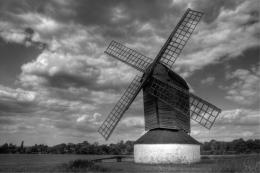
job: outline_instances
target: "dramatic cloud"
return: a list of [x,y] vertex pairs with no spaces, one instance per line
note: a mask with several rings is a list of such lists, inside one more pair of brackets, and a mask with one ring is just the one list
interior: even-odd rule
[[[257,8],[254,4],[258,2],[248,1],[244,1],[235,8],[229,8],[221,10],[217,18],[209,24],[203,22],[198,28],[198,30],[193,36],[189,43],[184,50],[182,58],[181,56],[175,64],[181,66],[175,69],[180,70],[184,76],[188,76],[192,72],[195,70],[200,69],[207,65],[214,63],[219,63],[224,60],[225,61],[232,58],[236,57],[240,54],[245,50],[251,47],[258,46],[259,44],[259,31],[260,27],[259,18],[259,13]],[[207,16],[208,12],[204,15]]]
[[[204,16],[173,68],[184,77],[192,77],[198,71],[203,70],[210,65],[218,64],[223,66],[231,60],[239,57],[243,52],[259,45],[259,11],[256,0],[244,0],[218,1],[196,0],[192,1],[184,0],[140,0],[136,1],[122,0],[109,1],[105,0],[94,1],[86,0],[48,0],[44,1],[26,0],[1,0],[0,5],[0,37],[4,44],[14,43],[40,50],[36,57],[20,66],[21,71],[12,87],[4,83],[0,84],[0,108],[1,138],[11,141],[25,139],[29,141],[38,143],[38,139],[49,144],[64,142],[78,142],[84,140],[104,142],[97,132],[99,126],[113,107],[133,78],[138,72],[130,67],[103,53],[111,40],[117,40],[149,57],[154,58],[186,9],[190,8],[204,11]],[[238,109],[230,109],[230,104],[223,108],[222,118],[218,121],[210,136],[195,125],[193,133],[197,139],[221,138],[225,130],[230,132],[226,139],[231,139],[237,136],[244,130],[245,135],[251,135],[252,139],[258,135],[255,131],[251,130],[249,126],[257,116],[254,104],[259,104],[259,68],[238,68],[234,65],[233,70],[222,68],[226,76],[220,77],[211,72],[206,76],[197,77],[191,85],[195,91],[201,86],[207,86],[208,97],[215,98],[217,89],[221,92],[226,91],[225,96],[215,101],[219,102],[231,100]],[[138,138],[144,131],[143,107],[142,96],[140,93],[116,129],[111,141],[134,139]],[[216,89],[215,84],[222,86]],[[229,120],[235,115],[235,119]]]
[[31,46],[32,46],[40,50],[44,50],[47,46],[46,43],[39,41],[39,38],[36,37],[39,36],[34,34],[34,30],[30,28],[23,28],[25,27],[19,28],[21,27],[17,28],[17,27],[15,24],[3,21],[0,21],[0,27],[1,25],[0,32],[0,37],[7,42],[11,42],[23,44],[28,47]]
[[233,82],[230,86],[223,87],[227,90],[227,94],[226,98],[233,101],[238,103],[239,104],[250,106],[255,105],[259,106],[260,102],[260,93],[259,95],[260,87],[260,71],[258,66],[250,70],[242,69],[238,69],[231,73],[226,75],[226,79],[234,81]]
[[203,11],[206,15],[207,14],[204,20],[209,23],[215,20],[220,14],[222,10],[234,10],[244,1],[242,0],[228,0],[230,1],[222,0],[215,1],[201,0],[194,0],[192,4],[195,9]]
[[11,88],[0,85],[0,116],[4,116],[16,113],[26,114],[27,113],[35,112],[37,109],[35,109],[36,93],[32,91],[27,91],[19,88],[17,89],[11,89]]

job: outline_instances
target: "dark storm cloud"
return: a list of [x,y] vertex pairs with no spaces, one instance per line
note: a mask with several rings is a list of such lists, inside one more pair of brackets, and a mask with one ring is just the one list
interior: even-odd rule
[[[174,1],[168,0],[161,1],[159,0],[141,0],[137,1],[121,0],[113,0],[109,1],[105,0],[96,0],[98,1],[88,0],[66,1],[61,2],[53,0],[42,1],[28,0],[21,0],[19,1],[15,0],[7,1],[0,1],[1,7],[2,5],[1,11],[7,11],[16,14],[22,14],[28,12],[33,12],[45,15],[53,18],[60,22],[65,23],[72,22],[82,24],[86,26],[99,26],[104,36],[108,36],[116,38],[124,37],[128,34],[135,31],[139,26],[132,25],[134,21],[149,22],[160,28],[163,23],[165,25],[164,21],[165,17],[173,17],[182,12],[187,8],[187,4],[183,3],[174,3]],[[215,20],[223,9],[228,9],[235,10],[244,0],[219,0],[215,1],[205,0],[196,0],[192,2],[192,8],[203,11],[206,15],[204,16],[203,20],[209,23]],[[3,17],[6,14],[10,20],[10,13],[3,13]],[[257,15],[257,11],[252,11],[253,16]],[[254,23],[254,20],[250,21]]]
[[32,11],[37,11],[39,12],[43,10],[40,10],[46,6],[46,4],[50,3],[50,1],[46,0],[47,1],[43,1],[27,0],[1,0],[0,3],[1,11],[5,11],[3,10],[9,11],[13,13],[14,13],[18,14],[27,12]]
[[[1,11],[8,11],[15,14],[20,14],[28,12],[34,12],[46,15],[60,20],[66,22],[69,20],[76,21],[83,24],[90,25],[110,25],[116,9],[117,7],[122,9],[124,15],[128,16],[125,22],[129,22],[129,20],[138,20],[145,21],[152,20],[156,19],[157,20],[161,18],[165,15],[171,10],[173,10],[172,12],[176,14],[180,11],[176,8],[172,8],[172,0],[166,0],[162,1],[158,0],[140,0],[136,1],[122,0],[99,0],[95,1],[91,0],[64,1],[64,3],[60,3],[59,1],[51,0],[42,1],[28,0],[4,0],[0,2],[1,7]],[[71,10],[76,13],[69,13],[70,9]]]
[[39,13],[52,18],[62,23],[67,23],[72,22],[76,24],[81,24],[87,26],[98,26],[99,31],[106,37],[115,38],[119,38],[126,37],[128,34],[136,32],[139,26],[132,23],[139,21],[140,23],[149,22],[156,26],[161,27],[167,17],[174,18],[175,15],[186,9],[186,5],[177,3],[172,4],[172,0],[166,0],[162,1],[158,0],[140,0],[136,1],[122,0],[114,0],[110,1],[104,0],[99,0],[95,1],[91,0],[63,1],[64,3],[52,0],[42,1],[28,0],[24,1],[14,0],[9,1],[0,1],[1,11],[3,12],[2,19],[9,20],[13,20],[22,24],[25,21],[15,18],[12,14]]
[[87,77],[81,76],[78,74],[71,74],[64,72],[59,72],[52,76],[45,76],[45,78],[47,81],[47,85],[54,87],[61,88],[65,88],[74,87],[78,88],[79,87],[84,87],[93,88],[90,86],[93,86],[96,82],[97,79],[100,74],[99,73],[97,69],[97,72],[95,72],[91,73],[90,77]]
[[21,19],[16,17],[16,15],[19,15],[32,12],[35,13],[46,13],[44,14],[48,15],[52,14],[50,12],[51,7],[54,7],[56,3],[52,3],[54,2],[50,0],[41,1],[29,0],[1,0],[0,3],[0,19],[6,21],[10,21],[10,20],[16,23],[16,24],[20,24],[22,25],[24,24],[22,20]]
[[121,85],[119,84],[112,84],[114,83],[108,81],[107,83],[101,84],[98,83],[98,80],[101,74],[100,75],[100,70],[98,67],[89,65],[84,62],[82,62],[82,63],[84,67],[82,71],[80,70],[71,73],[66,71],[67,70],[62,70],[50,75],[49,72],[44,72],[36,71],[32,72],[32,74],[44,79],[44,83],[41,83],[47,87],[51,87],[63,89],[67,89],[71,87],[76,88],[86,88],[90,90],[96,91],[111,90],[118,91],[122,87],[126,87],[126,84]]
[[[77,13],[71,20],[75,21],[86,26],[99,26],[99,31],[104,37],[123,40],[127,37],[131,40],[128,36],[130,35],[135,36],[141,24],[146,23],[150,23],[156,27],[160,28],[165,22],[166,17],[175,19],[174,16],[185,10],[186,6],[183,4],[172,4],[172,0],[159,1],[161,0],[141,0],[137,1],[121,0],[105,1],[107,0],[90,1],[81,0],[74,3],[74,9]],[[68,20],[68,17],[59,19],[63,20]],[[58,17],[64,17],[63,15]],[[169,23],[165,24],[168,25]]]
[[219,15],[221,11],[222,10],[229,9],[234,10],[245,0],[195,0],[192,5],[196,10],[200,10],[204,12],[204,14],[206,14],[203,19],[204,19],[204,21],[209,23],[214,21]]
[[[14,90],[7,93],[3,90],[2,94],[6,95],[5,103],[0,96],[0,110],[5,110],[2,117],[8,113],[14,115],[14,119],[19,117],[20,113],[37,116],[21,117],[29,119],[24,121],[24,125],[12,124],[22,132],[33,127],[40,130],[35,130],[35,139],[47,139],[52,143],[64,141],[63,137],[76,136],[98,139],[97,130],[101,121],[94,116],[94,112],[99,114],[100,119],[104,120],[106,116],[119,98],[122,92],[130,82],[131,76],[135,71],[122,65],[112,58],[108,58],[102,54],[109,41],[113,39],[126,42],[128,46],[150,56],[167,38],[174,26],[187,8],[204,11],[204,21],[198,27],[185,50],[190,47],[185,56],[178,59],[176,66],[181,66],[181,62],[189,68],[191,73],[199,69],[203,69],[205,82],[212,82],[217,83],[224,78],[212,75],[215,79],[206,78],[208,74],[203,68],[209,64],[219,61],[218,57],[232,53],[242,51],[247,48],[255,45],[254,38],[249,37],[255,32],[254,28],[259,20],[259,13],[246,6],[245,4],[252,4],[248,1],[232,1],[209,1],[197,0],[193,1],[169,0],[164,1],[156,0],[65,0],[48,0],[44,1],[26,0],[1,0],[0,5],[0,18],[8,37],[1,36],[9,41],[21,44],[25,40],[30,43],[37,43],[46,42],[50,46],[40,53],[38,57],[23,63],[22,70],[19,80],[23,87],[36,93],[38,99],[25,102],[11,94]],[[134,134],[139,135],[144,130],[142,98],[138,97],[115,130],[116,136],[121,139],[130,139]],[[201,88],[211,99],[216,93],[215,88],[209,87],[208,92]],[[241,118],[237,124],[242,126],[243,122],[254,124],[256,117],[246,120]],[[218,96],[219,102],[223,102],[224,95]],[[194,79],[195,83],[201,81],[199,77]],[[228,126],[220,121],[219,125]],[[13,123],[3,120],[7,124]],[[35,108],[39,112],[33,112]],[[241,90],[240,87],[234,89]],[[243,118],[246,114],[241,114]],[[213,74],[217,73],[213,70]]]
[[94,1],[88,0],[82,0],[80,1],[76,1],[75,10],[76,8],[78,21],[87,25],[99,24],[103,25],[105,24],[110,25],[116,11],[116,8],[120,8],[122,10],[122,14],[119,13],[118,15],[125,15],[127,18],[123,19],[124,23],[128,23],[131,20],[139,20],[144,21],[157,20],[161,18],[168,13],[171,8],[171,2],[173,1],[167,0],[163,1],[155,0],[141,0],[137,1],[121,0],[115,0],[111,1],[103,0]]
[[23,116],[30,117],[42,115],[46,115],[46,112],[51,112],[52,114],[56,112],[61,112],[65,110],[69,110],[71,108],[67,105],[65,105],[65,106],[60,103],[55,102],[50,105],[49,103],[49,99],[43,98],[37,96],[36,92],[30,91],[26,91],[19,88],[20,89],[11,89],[0,85],[0,117],[6,117],[10,116],[15,117]]
[[[26,0],[10,0],[12,1],[4,0],[0,2],[1,11],[9,11],[1,16],[7,16],[10,20],[10,12],[14,14],[22,14],[28,12],[38,13],[55,19],[60,22],[65,23],[72,22],[82,24],[86,26],[99,26],[104,35],[116,38],[124,37],[127,33],[135,31],[138,26],[131,25],[134,21],[149,22],[160,28],[160,25],[165,24],[164,21],[165,17],[173,17],[182,12],[187,8],[187,4],[178,2],[179,3],[174,3],[174,1],[168,0],[161,1],[159,0],[141,0],[137,1],[121,0],[99,0],[95,1],[91,0],[63,1],[48,0],[44,1]],[[235,10],[244,0],[219,0],[215,1],[205,0],[196,0],[191,3],[192,8],[203,11],[206,15],[204,16],[203,20],[209,23],[215,20],[219,15],[222,9],[228,9]],[[252,11],[253,16],[257,15],[258,11]],[[121,30],[123,26],[124,30]]]
[[120,84],[117,85],[109,82],[102,84],[96,83],[98,82],[98,78],[100,74],[97,74],[95,73],[89,77],[80,76],[79,74],[69,74],[65,72],[61,72],[51,76],[45,76],[46,81],[47,81],[46,85],[52,87],[58,88],[65,89],[72,87],[77,88],[86,88],[93,91],[104,91],[109,90],[118,91],[122,89],[120,88],[125,88],[127,84],[120,85]]
[[16,121],[13,120],[8,117],[9,118],[1,117],[0,120],[0,125],[12,125],[16,124]]
[[33,103],[24,102],[13,100],[0,100],[0,116],[13,115],[17,114],[26,115],[30,115],[31,117],[31,113],[35,113],[38,109],[34,106],[37,106]]
[[[88,104],[94,104],[94,101],[90,99],[91,93],[91,91],[80,91],[79,93],[77,88],[76,90],[78,91],[71,91],[67,89],[69,88],[63,88],[65,87],[60,88],[54,87],[48,87],[48,91],[50,96],[48,97],[59,98],[63,100],[74,101],[81,101]],[[84,86],[80,86],[82,87],[86,87],[86,85]]]

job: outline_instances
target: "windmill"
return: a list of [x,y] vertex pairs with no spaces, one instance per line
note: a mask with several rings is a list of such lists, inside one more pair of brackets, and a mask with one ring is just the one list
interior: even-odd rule
[[190,119],[195,121],[205,128],[210,129],[221,111],[220,109],[199,97],[189,92],[189,88],[185,80],[177,74],[171,70],[175,61],[183,49],[203,14],[202,12],[187,9],[175,28],[157,55],[153,60],[113,40],[106,50],[105,53],[113,57],[142,72],[142,76],[136,75],[135,77],[108,116],[97,131],[107,140],[115,128],[125,112],[130,106],[140,91],[143,90],[145,129],[148,132],[141,137],[135,142],[134,149],[134,160],[138,163],[188,163],[200,161],[200,143],[190,136]]

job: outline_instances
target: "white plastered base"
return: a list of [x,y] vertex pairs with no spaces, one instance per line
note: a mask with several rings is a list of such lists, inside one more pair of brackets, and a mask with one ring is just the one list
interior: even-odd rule
[[140,163],[157,164],[178,163],[192,163],[200,161],[200,145],[188,144],[135,144],[134,147],[134,159],[135,163]]

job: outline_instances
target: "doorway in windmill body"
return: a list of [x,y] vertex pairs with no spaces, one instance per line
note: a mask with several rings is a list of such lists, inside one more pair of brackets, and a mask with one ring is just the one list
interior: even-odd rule
[[154,60],[147,57],[115,41],[112,41],[105,52],[107,54],[129,65],[142,72],[142,76],[136,76],[98,130],[99,133],[107,140],[113,131],[125,112],[129,107],[137,96],[141,89],[143,90],[144,107],[145,129],[148,132],[139,138],[134,145],[134,159],[136,163],[192,163],[200,160],[200,143],[190,136],[190,119],[194,120],[204,127],[210,129],[221,111],[220,109],[197,96],[189,92],[189,88],[185,80],[180,76],[171,70],[175,61],[180,54],[203,14],[202,12],[187,9],[187,10],[157,55]]

